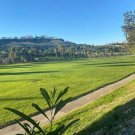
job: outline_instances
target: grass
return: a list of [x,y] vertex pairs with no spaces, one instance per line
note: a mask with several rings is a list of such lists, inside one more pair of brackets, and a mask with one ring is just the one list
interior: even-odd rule
[[35,102],[41,106],[41,107],[45,108],[44,102],[40,95],[39,90],[42,87],[48,89],[46,90],[51,90],[55,86],[59,91],[69,85],[70,89],[66,97],[71,97],[73,98],[92,91],[106,84],[113,82],[122,78],[135,71],[135,57],[116,57],[114,58],[90,59],[86,59],[71,61],[57,62],[35,63],[22,64],[6,65],[0,65],[0,122],[0,126],[12,120],[17,117],[8,112],[4,110],[4,107],[10,107],[15,108],[28,114],[35,112],[35,110],[31,107],[31,103]]
[[[66,116],[64,117],[60,120],[56,121],[56,125],[55,128],[63,124],[66,124],[70,122],[71,120],[76,119],[80,119],[80,121],[71,128],[64,134],[66,135],[70,135],[74,133],[75,131],[77,134],[78,135],[89,135],[95,133],[114,135],[120,133],[121,135],[120,131],[122,131],[122,128],[127,128],[128,122],[129,121],[133,118],[135,118],[135,89],[134,91],[135,85],[135,81],[132,81],[132,82],[123,87],[122,87],[111,93],[107,95],[106,95],[90,104],[79,109],[75,111],[70,113]],[[129,126],[131,129],[131,124]]]

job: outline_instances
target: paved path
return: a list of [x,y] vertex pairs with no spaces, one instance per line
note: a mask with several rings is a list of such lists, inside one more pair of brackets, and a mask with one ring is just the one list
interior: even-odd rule
[[[117,82],[104,87],[99,89],[96,91],[85,96],[78,98],[78,99],[71,102],[67,103],[57,115],[56,118],[57,119],[69,113],[70,112],[75,110],[83,106],[88,104],[104,95],[109,93],[125,85],[130,82],[130,81],[135,80],[135,74],[132,75],[122,80]],[[14,135],[18,133],[23,133],[23,131],[18,124],[14,124],[9,126],[8,126],[0,130],[0,135]],[[41,115],[38,115],[31,118],[35,119],[33,120],[40,121],[40,125],[42,126],[48,123],[47,119],[43,118],[45,117]],[[47,112],[45,113],[50,113],[48,112]]]

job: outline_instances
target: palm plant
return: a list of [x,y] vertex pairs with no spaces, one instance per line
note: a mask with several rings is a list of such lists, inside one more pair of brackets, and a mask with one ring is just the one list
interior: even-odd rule
[[29,123],[20,123],[17,119],[16,122],[24,129],[25,133],[26,134],[17,134],[20,135],[38,135],[36,134],[43,135],[62,135],[67,129],[78,121],[78,119],[76,120],[71,121],[68,125],[65,126],[64,124],[55,130],[53,130],[54,122],[55,117],[58,112],[64,107],[66,103],[62,98],[68,91],[69,87],[66,87],[64,90],[60,91],[57,95],[57,91],[55,87],[54,87],[53,91],[50,92],[50,95],[47,90],[43,88],[40,88],[40,92],[45,101],[46,102],[50,113],[50,117],[46,114],[44,110],[38,105],[34,103],[32,103],[32,106],[49,121],[50,124],[48,125],[50,126],[49,131],[46,129],[42,129],[39,124],[41,123],[34,120],[27,115],[17,110],[10,108],[4,108],[14,113],[28,122]]

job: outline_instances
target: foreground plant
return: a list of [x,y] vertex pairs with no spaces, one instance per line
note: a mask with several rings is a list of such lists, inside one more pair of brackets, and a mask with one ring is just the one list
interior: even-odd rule
[[25,130],[25,134],[17,134],[20,135],[38,135],[36,134],[43,135],[61,135],[70,127],[78,121],[78,119],[76,120],[71,121],[68,125],[65,126],[64,124],[55,130],[53,130],[54,122],[53,124],[56,114],[65,106],[66,102],[62,98],[68,91],[69,87],[67,87],[58,94],[58,97],[57,95],[57,91],[54,86],[53,92],[52,90],[50,94],[49,94],[46,89],[40,88],[40,92],[42,96],[47,104],[50,114],[50,116],[48,116],[42,108],[38,105],[34,103],[32,103],[32,106],[49,121],[50,124],[48,125],[50,126],[49,131],[46,129],[42,129],[39,124],[41,122],[38,122],[34,120],[27,115],[17,110],[10,108],[5,108],[5,109],[10,111],[14,113],[20,117],[28,122],[29,123],[20,123],[17,119],[16,122]]

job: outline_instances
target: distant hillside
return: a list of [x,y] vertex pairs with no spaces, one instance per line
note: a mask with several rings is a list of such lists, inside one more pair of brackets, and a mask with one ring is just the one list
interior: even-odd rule
[[127,48],[124,44],[120,43],[114,43],[100,46],[83,44],[77,44],[72,42],[66,41],[65,40],[60,38],[46,37],[45,36],[37,37],[25,36],[27,37],[23,37],[19,38],[18,37],[12,38],[1,38],[0,41],[0,64],[22,63],[31,62],[38,62],[50,60],[58,60],[58,59],[62,60],[78,58],[91,58],[117,56],[126,55],[128,54],[127,49]]
[[43,37],[23,37],[19,38],[15,37],[17,38],[4,38],[0,39],[0,48],[6,48],[11,46],[15,46],[28,47],[36,47],[43,48],[54,47],[58,45],[63,45],[65,46],[74,45],[76,44],[71,42],[65,41],[64,40],[64,39],[59,38]]

